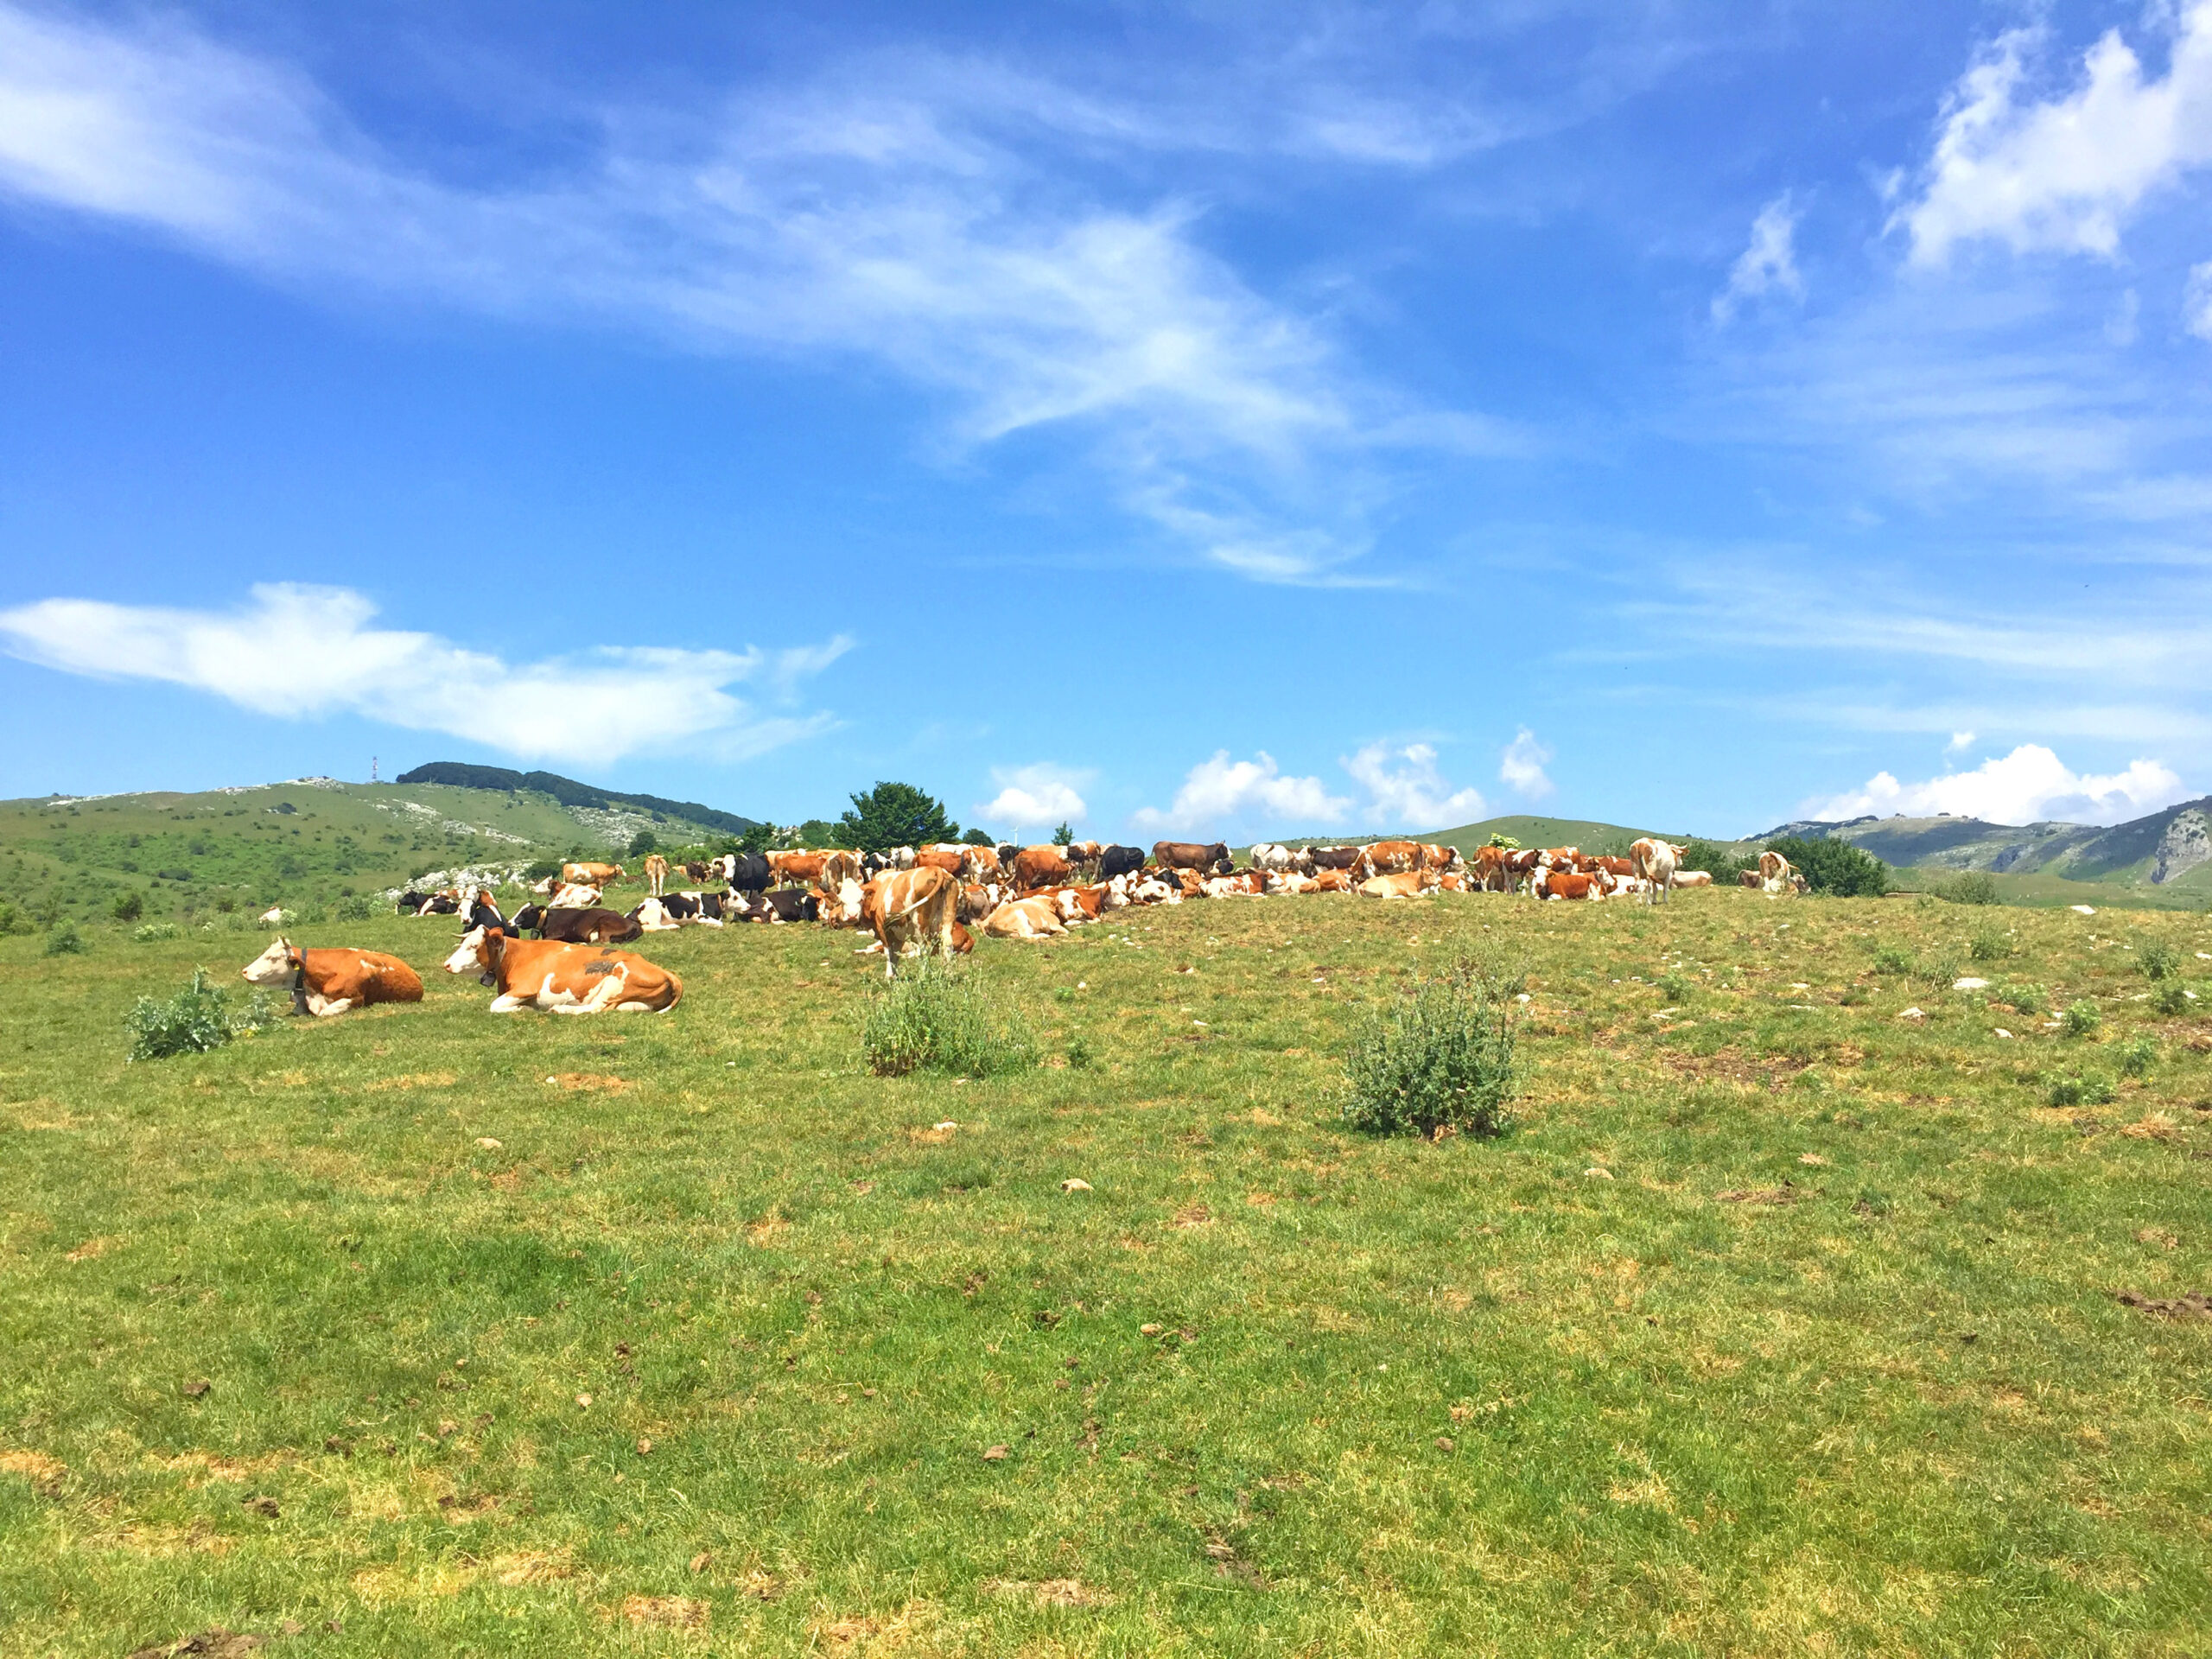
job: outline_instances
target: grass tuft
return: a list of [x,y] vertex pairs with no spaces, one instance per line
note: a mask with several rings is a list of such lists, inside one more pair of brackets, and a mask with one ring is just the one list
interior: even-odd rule
[[1349,1096],[1342,1109],[1345,1121],[1369,1133],[1390,1135],[1411,1132],[1433,1136],[1440,1128],[1486,1137],[1502,1134],[1511,1122],[1505,1107],[1516,1092],[1516,1033],[1509,1015],[1523,980],[1464,957],[1440,976],[1424,979],[1386,1011],[1373,1014],[1353,1039],[1345,1061]]
[[2115,1097],[2115,1088],[2110,1080],[2096,1073],[2059,1075],[2047,1081],[2047,1098],[2052,1107],[2065,1107],[2106,1104]]
[[971,977],[932,958],[924,958],[872,996],[862,1019],[861,1046],[868,1069],[879,1076],[903,1076],[924,1070],[979,1079],[1027,1069],[1038,1064],[1039,1046],[1026,1019],[1012,1007],[992,1008]]
[[2075,1038],[2086,1038],[2095,1034],[2101,1023],[2101,1012],[2094,1002],[2086,998],[2075,1001],[2068,1007],[2062,1017],[2063,1032],[2066,1036]]

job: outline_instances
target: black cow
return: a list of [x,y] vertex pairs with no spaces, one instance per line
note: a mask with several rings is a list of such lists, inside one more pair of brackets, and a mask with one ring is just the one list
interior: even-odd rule
[[479,897],[468,912],[463,925],[465,931],[481,926],[504,934],[518,935],[520,928],[510,923],[490,900]]
[[459,899],[451,894],[439,893],[430,897],[416,913],[420,915],[451,915],[459,913],[461,907]]
[[1098,880],[1109,880],[1120,874],[1137,872],[1142,868],[1147,855],[1141,848],[1115,844],[1103,849]]
[[697,893],[678,893],[663,894],[659,902],[671,918],[680,921],[696,920],[702,912],[701,895]]
[[819,919],[819,899],[812,890],[796,888],[779,888],[734,899],[725,910],[726,917],[773,925]]
[[410,888],[403,893],[397,900],[397,913],[403,915],[420,915],[423,906],[429,900],[431,895]]
[[1012,876],[1015,858],[1023,849],[1019,843],[1003,843],[996,846],[995,849],[1001,868],[1010,880]]
[[728,855],[729,870],[727,878],[730,888],[741,893],[758,893],[767,888],[775,878],[766,855],[757,853]]
[[540,938],[580,944],[612,944],[629,942],[641,938],[644,929],[635,918],[603,907],[586,908],[556,908],[543,911],[537,925]]

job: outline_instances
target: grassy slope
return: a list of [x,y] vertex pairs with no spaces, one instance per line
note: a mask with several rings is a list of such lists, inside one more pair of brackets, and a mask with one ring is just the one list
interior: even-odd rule
[[[2205,1376],[2212,1330],[2119,1306],[2118,1287],[2167,1294],[2212,1284],[2210,1021],[2152,1015],[2130,944],[2171,938],[2209,998],[2203,921],[1700,893],[1656,912],[1471,895],[1392,906],[1323,899],[1194,904],[1044,947],[985,943],[970,969],[1036,1019],[1051,1049],[1082,1034],[1099,1064],[983,1084],[861,1074],[854,1027],[872,976],[847,937],[791,928],[653,938],[690,993],[664,1019],[487,1018],[482,988],[435,974],[426,1005],[278,1029],[210,1056],[125,1068],[118,1023],[134,995],[178,983],[209,942],[135,946],[105,934],[82,959],[0,947],[0,1649],[107,1656],[203,1628],[306,1624],[315,1654],[699,1652],[696,1636],[632,1621],[696,1602],[714,1651],[1240,1654],[2202,1651],[2212,1636]],[[1505,950],[1533,968],[1523,1124],[1498,1143],[1376,1144],[1340,1134],[1328,1103],[1347,1021],[1461,943]],[[2106,1040],[2066,1042],[2029,1017],[1948,992],[1973,926],[2015,955],[1979,971],[2099,1001]],[[2147,1032],[2164,1058],[2107,1108],[2046,1110],[2038,1078],[2088,1066]],[[343,932],[432,965],[450,928],[381,918]],[[1920,981],[1870,976],[1874,946],[1897,944],[1926,965]],[[1743,1189],[1786,1189],[1793,1204],[1729,1202]]]
[[[281,899],[289,904],[327,903],[344,892],[381,892],[428,869],[487,861],[511,862],[605,845],[604,837],[548,797],[429,785],[286,784],[231,791],[120,796],[57,805],[38,801],[0,802],[0,897],[34,914],[105,916],[116,893],[130,889],[145,893],[149,917],[167,917],[228,898],[261,906]],[[701,832],[673,823],[658,830],[664,840],[688,838]],[[161,872],[184,873],[185,882],[160,878]]]

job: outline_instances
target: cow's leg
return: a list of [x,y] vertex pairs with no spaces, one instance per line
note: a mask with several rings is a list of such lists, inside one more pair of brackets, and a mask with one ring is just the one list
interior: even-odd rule
[[318,1017],[332,1017],[344,1013],[357,1005],[353,999],[345,997],[326,998],[311,994],[308,998],[309,1013]]
[[505,993],[495,998],[487,1011],[496,1014],[503,1014],[520,1011],[531,1006],[530,1000],[510,993]]

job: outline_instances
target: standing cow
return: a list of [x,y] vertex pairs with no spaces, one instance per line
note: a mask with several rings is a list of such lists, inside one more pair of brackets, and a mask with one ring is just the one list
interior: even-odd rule
[[1152,852],[1154,863],[1162,870],[1189,869],[1208,874],[1227,874],[1233,867],[1227,845],[1218,842],[1211,845],[1177,842],[1163,840],[1154,843]]
[[1683,849],[1656,838],[1640,838],[1632,843],[1630,851],[1633,874],[1646,883],[1643,902],[1652,905],[1665,901],[1675,885],[1678,866]]
[[868,884],[861,895],[861,918],[874,932],[885,954],[887,977],[895,977],[895,960],[911,946],[922,956],[935,951],[947,957],[973,950],[973,941],[956,918],[958,881],[943,870],[925,867],[878,875]]

